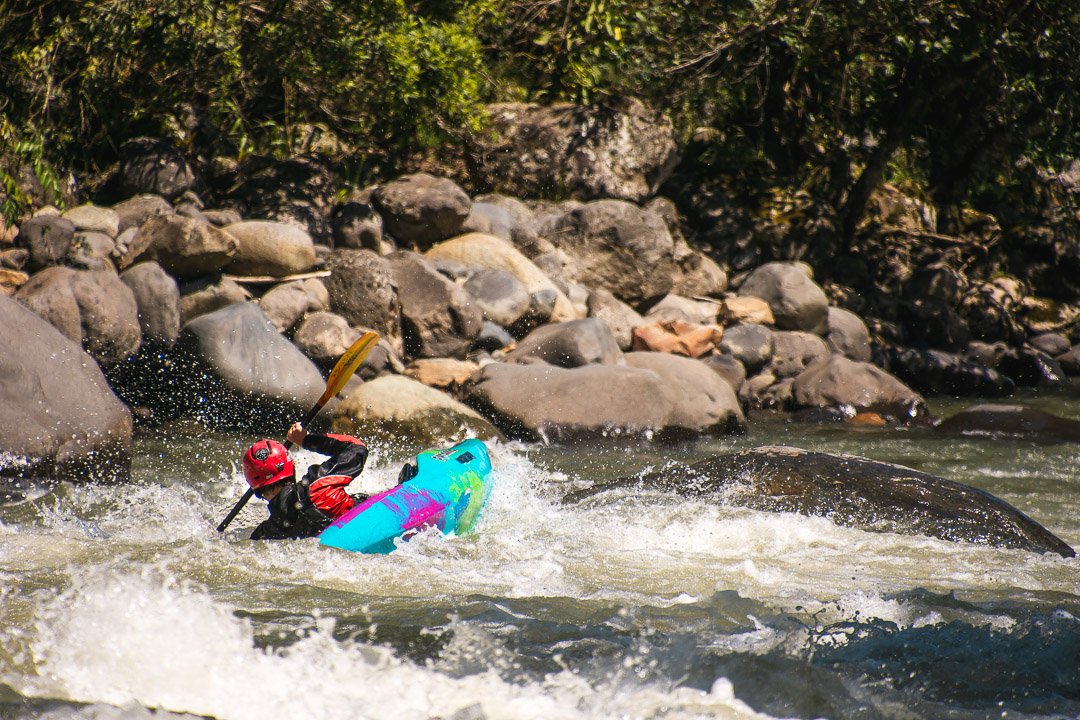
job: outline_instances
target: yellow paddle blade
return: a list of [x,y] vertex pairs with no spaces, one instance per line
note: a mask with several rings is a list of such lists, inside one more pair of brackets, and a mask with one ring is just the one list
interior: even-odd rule
[[341,391],[349,379],[376,344],[379,338],[378,334],[374,332],[367,332],[356,341],[341,357],[335,365],[328,378],[326,390],[317,405],[322,406]]

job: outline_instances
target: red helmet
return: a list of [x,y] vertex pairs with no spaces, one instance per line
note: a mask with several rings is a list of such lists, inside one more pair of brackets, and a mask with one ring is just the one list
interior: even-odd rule
[[285,478],[292,478],[294,470],[294,462],[290,459],[286,447],[280,443],[272,440],[260,440],[251,446],[245,454],[242,463],[245,479],[254,490],[273,483]]

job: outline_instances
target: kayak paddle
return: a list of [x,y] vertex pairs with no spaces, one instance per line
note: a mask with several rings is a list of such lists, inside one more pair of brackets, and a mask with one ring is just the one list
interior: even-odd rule
[[[305,428],[318,414],[329,400],[340,392],[377,342],[379,337],[376,332],[367,332],[358,339],[341,357],[335,365],[328,378],[326,390],[301,423]],[[223,532],[254,494],[254,490],[250,486],[244,494],[217,528],[217,532]],[[286,439],[285,448],[291,447],[292,443]]]

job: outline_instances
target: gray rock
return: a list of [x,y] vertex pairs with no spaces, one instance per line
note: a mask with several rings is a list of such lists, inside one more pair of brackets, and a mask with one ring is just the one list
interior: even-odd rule
[[824,341],[816,335],[805,332],[790,332],[781,331],[773,333],[773,354],[766,367],[779,379],[795,377],[814,364],[828,359],[832,354]]
[[146,262],[135,265],[123,272],[120,276],[121,281],[131,289],[137,305],[139,324],[144,340],[171,346],[179,336],[180,322],[180,292],[176,281],[154,262]]
[[[471,207],[470,215],[462,229],[466,232],[482,232],[496,236],[506,240],[511,240],[513,230],[519,223],[519,219],[511,209],[503,204],[497,204],[488,202],[474,201]],[[488,229],[473,229],[469,223],[478,223],[481,219]]]
[[195,174],[178,149],[167,141],[153,138],[137,138],[126,142],[121,146],[120,191],[123,195],[157,194],[169,200],[177,198],[194,186],[196,181]]
[[136,196],[112,206],[112,210],[117,213],[119,219],[118,234],[132,228],[137,230],[146,220],[156,215],[166,215],[174,213],[173,206],[160,195],[147,194]]
[[52,324],[71,340],[79,344],[102,365],[117,363],[136,353],[142,341],[136,302],[131,290],[111,271],[82,271],[64,267],[52,267],[37,273],[14,296]]
[[765,326],[751,323],[743,323],[726,328],[718,349],[723,353],[729,354],[741,363],[749,373],[755,373],[766,365],[772,359],[774,351],[774,332]]
[[218,227],[222,227],[242,222],[243,218],[237,210],[229,208],[223,209],[203,210],[202,217],[212,224]]
[[155,215],[144,222],[120,263],[121,269],[142,261],[155,261],[168,273],[179,279],[191,278],[217,271],[226,266],[238,251],[238,242],[233,236],[211,225],[178,215]]
[[220,277],[203,278],[183,284],[180,288],[180,314],[181,326],[201,315],[213,312],[227,306],[237,303],[245,302],[251,298],[251,293],[231,279]]
[[515,338],[505,329],[498,325],[489,321],[485,321],[482,325],[479,333],[473,343],[472,349],[490,352],[494,352],[509,346],[515,344]]
[[869,332],[867,327],[860,317],[850,311],[835,307],[829,307],[827,317],[828,332],[825,338],[828,345],[834,353],[838,353],[858,362],[869,362],[871,358]]
[[824,517],[837,524],[873,531],[928,536],[955,542],[966,542],[1074,557],[1074,551],[1068,545],[1014,507],[983,491],[905,467],[852,456],[811,452],[789,447],[766,447],[715,456],[702,462],[603,482],[568,494],[563,502],[576,502],[611,489],[661,489],[692,497],[714,498],[715,502],[770,512],[790,512]]
[[338,360],[362,334],[354,328],[341,316],[330,312],[315,312],[308,315],[300,322],[292,340],[302,352],[319,366],[328,369],[332,368]]
[[794,379],[792,389],[795,408],[836,408],[852,414],[870,412],[904,423],[929,419],[929,411],[923,398],[900,380],[874,365],[866,362],[857,362],[841,355],[834,355],[825,361],[813,365]]
[[506,271],[489,268],[482,268],[471,274],[462,287],[475,299],[485,319],[495,323],[504,328],[509,328],[529,309],[530,299],[528,290],[515,276]]
[[186,403],[185,414],[212,428],[283,434],[288,426],[312,407],[325,390],[325,382],[317,367],[275,329],[264,313],[254,303],[237,303],[196,318],[183,326],[176,348],[177,358],[183,358],[176,394],[178,403]]
[[60,263],[66,258],[74,238],[75,228],[74,224],[56,215],[43,215],[39,214],[24,222],[20,227],[16,242],[29,251],[29,261],[26,268],[31,272]]
[[401,177],[376,189],[372,197],[383,219],[386,231],[402,243],[415,246],[423,251],[433,244],[458,234],[471,209],[471,201],[466,193],[451,180],[420,173]]
[[382,249],[383,222],[381,217],[370,203],[349,201],[335,209],[331,222],[333,239],[336,247],[359,249],[367,249],[380,254]]
[[291,330],[306,313],[325,311],[329,306],[329,299],[326,289],[320,281],[314,278],[281,283],[273,287],[259,299],[258,304],[278,331],[284,334]]
[[639,101],[628,99],[620,102],[591,106],[560,104],[544,106],[515,103],[490,106],[488,111],[500,141],[492,147],[486,147],[482,162],[476,171],[483,181],[502,192],[518,197],[550,197],[558,193],[568,193],[580,199],[615,198],[639,202],[655,194],[657,188],[671,173],[678,158],[678,146],[671,121],[660,113],[652,112]]
[[327,257],[326,268],[331,271],[331,276],[323,280],[330,296],[331,310],[341,315],[351,324],[358,327],[370,327],[385,337],[401,337],[398,317],[399,303],[391,266],[387,260],[368,250],[337,249]]
[[69,265],[82,269],[95,270],[106,270],[115,272],[115,268],[112,262],[116,246],[114,242],[106,233],[79,231],[75,235],[66,259]]
[[587,316],[601,319],[607,324],[617,342],[620,349],[624,351],[629,350],[633,342],[633,330],[646,322],[636,310],[619,300],[608,291],[601,288],[591,291],[586,302]]
[[645,322],[679,321],[692,324],[707,325],[716,324],[718,308],[716,304],[705,301],[699,301],[673,294],[668,294],[645,313],[644,318]]
[[827,332],[828,300],[824,292],[807,274],[800,264],[772,262],[761,266],[752,272],[739,288],[738,295],[758,297],[768,303],[779,328],[785,330],[801,331],[822,335]]
[[741,432],[745,430],[746,422],[732,386],[704,363],[698,360],[667,353],[643,352],[634,352],[625,354],[625,361],[628,365],[652,371],[661,377],[672,412],[668,422],[679,427],[724,427],[726,432]]
[[622,362],[623,355],[607,324],[597,317],[539,326],[520,341],[515,349],[505,356],[506,362],[533,362],[538,361],[566,368],[571,368],[591,364],[617,364]]
[[1071,345],[1067,337],[1059,333],[1042,333],[1029,339],[1029,344],[1036,349],[1051,356],[1057,356],[1066,352],[1070,349]]
[[738,392],[747,378],[746,369],[741,362],[729,354],[708,355],[700,360],[703,364],[718,375],[732,387],[733,391]]
[[72,222],[78,231],[103,233],[110,238],[115,238],[120,233],[120,215],[110,208],[96,206],[92,204],[84,204],[63,212],[62,217]]
[[985,435],[1018,438],[1038,443],[1050,443],[1065,442],[1080,443],[1080,421],[1060,417],[1036,408],[1017,405],[990,404],[986,403],[964,409],[941,421],[934,429],[939,433],[957,435]]
[[483,318],[479,307],[468,292],[442,275],[420,254],[408,251],[398,251],[387,257],[391,267],[400,302],[405,355],[412,357],[464,357],[480,330]]
[[461,390],[462,399],[490,420],[508,436],[532,442],[605,442],[623,439],[635,442],[679,440],[704,435],[716,435],[739,430],[738,416],[729,408],[720,404],[698,403],[696,407],[705,409],[697,417],[689,417],[688,408],[672,406],[672,398],[683,394],[667,385],[671,379],[651,370],[625,365],[606,365],[592,364],[570,369],[543,364],[522,365],[494,362],[485,365],[466,382]]
[[590,203],[564,213],[539,218],[528,224],[537,234],[549,240],[573,260],[566,270],[566,279],[593,288],[605,288],[621,300],[635,306],[661,298],[672,289],[675,266],[673,240],[662,218],[627,202],[612,200],[603,200]]
[[44,320],[15,300],[0,295],[0,395],[5,399],[0,404],[0,472],[3,476],[46,477],[57,480],[88,478],[110,481],[128,480],[132,423],[130,411],[113,395],[95,360]]

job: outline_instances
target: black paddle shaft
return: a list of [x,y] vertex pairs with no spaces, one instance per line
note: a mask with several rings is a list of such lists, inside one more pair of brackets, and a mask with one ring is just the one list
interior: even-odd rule
[[[249,487],[244,494],[216,529],[222,533],[244,507],[254,494],[254,488]],[[301,424],[306,428],[310,423],[318,414],[324,406],[322,403],[317,403],[309,412]],[[293,445],[287,438],[284,444],[287,450]]]

